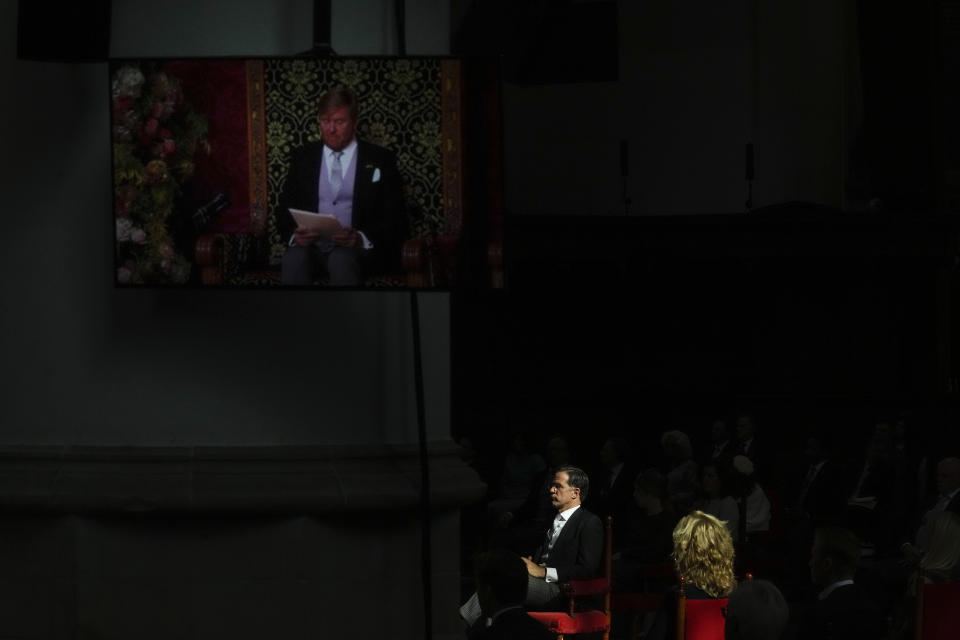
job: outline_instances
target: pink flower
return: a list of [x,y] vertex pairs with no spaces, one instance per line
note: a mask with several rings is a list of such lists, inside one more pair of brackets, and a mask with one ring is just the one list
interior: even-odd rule
[[161,118],[164,112],[164,104],[160,102],[156,102],[153,107],[152,114],[152,118],[157,119]]
[[133,98],[126,96],[122,96],[114,99],[113,104],[114,111],[117,113],[124,113],[132,109],[134,102]]
[[160,138],[165,139],[169,139],[173,137],[169,129],[162,127],[158,129],[158,134]]
[[159,121],[155,118],[150,118],[144,126],[144,133],[152,137],[156,134],[159,126]]
[[171,270],[172,262],[168,259],[164,259],[160,262],[160,266],[163,271],[168,272]]
[[163,145],[163,150],[166,155],[173,154],[176,150],[176,145],[173,140],[168,138],[164,140]]
[[134,242],[141,245],[146,243],[146,234],[144,230],[139,228],[134,228],[130,234],[130,239]]
[[129,283],[132,275],[132,271],[125,267],[120,267],[117,271],[117,281],[120,283]]

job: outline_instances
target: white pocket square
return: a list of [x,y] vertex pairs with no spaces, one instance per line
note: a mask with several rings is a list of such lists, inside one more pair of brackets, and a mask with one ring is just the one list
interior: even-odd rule
[[375,167],[374,172],[372,178],[372,182],[375,183],[379,181],[380,179],[380,169]]

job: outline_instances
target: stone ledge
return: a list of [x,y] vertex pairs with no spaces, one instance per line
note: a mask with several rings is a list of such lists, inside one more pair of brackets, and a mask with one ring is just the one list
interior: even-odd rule
[[[178,513],[295,513],[299,514],[396,510],[416,510],[419,506],[420,468],[416,445],[312,446],[294,447],[84,447],[0,446],[0,510],[60,513],[102,512],[135,515]],[[435,511],[454,509],[481,500],[486,488],[474,471],[459,459],[459,446],[449,442],[430,444],[431,509]]]

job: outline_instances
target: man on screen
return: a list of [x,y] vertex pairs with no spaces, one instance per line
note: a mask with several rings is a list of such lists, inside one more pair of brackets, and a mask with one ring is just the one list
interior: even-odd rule
[[[367,275],[395,270],[399,267],[400,250],[406,231],[402,184],[395,156],[390,150],[355,138],[358,114],[357,98],[351,88],[341,85],[329,90],[318,99],[317,112],[323,141],[304,145],[292,153],[290,168],[277,212],[279,232],[288,245],[282,260],[281,279],[284,285],[311,285],[318,276],[327,274],[330,286],[360,286]],[[333,214],[342,228],[329,237],[296,225],[289,208]]]

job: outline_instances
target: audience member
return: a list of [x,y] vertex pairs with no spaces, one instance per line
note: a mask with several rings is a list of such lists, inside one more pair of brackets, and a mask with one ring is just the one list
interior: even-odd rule
[[816,529],[810,557],[810,573],[813,584],[820,590],[815,603],[807,609],[800,622],[798,638],[815,638],[819,639],[838,638],[881,638],[886,630],[885,620],[880,611],[854,579],[860,559],[860,542],[854,533],[847,529],[829,526]]
[[786,514],[795,520],[804,520],[817,524],[838,524],[844,510],[846,498],[843,488],[843,473],[841,465],[835,460],[831,439],[826,434],[812,434],[806,440],[803,451],[803,468],[789,484]]
[[915,560],[914,570],[906,580],[906,588],[901,600],[894,608],[894,627],[897,632],[895,637],[910,638],[914,636],[914,617],[916,610],[916,592],[918,576],[922,575],[924,584],[935,584],[960,581],[960,516],[950,511],[937,511],[929,514],[926,527],[922,530],[922,537],[918,542],[918,547],[923,549],[923,555]]
[[937,466],[936,479],[937,495],[935,500],[924,513],[915,534],[913,543],[905,543],[900,547],[909,563],[916,564],[925,551],[925,541],[929,539],[929,533],[928,528],[931,517],[938,513],[945,511],[960,515],[960,459],[953,457],[948,457],[941,460]]
[[566,436],[557,434],[548,439],[546,449],[547,468],[535,479],[530,488],[527,497],[518,510],[505,512],[500,518],[500,530],[492,536],[491,546],[508,548],[522,555],[530,555],[541,541],[542,533],[554,518],[555,510],[552,503],[551,488],[557,470],[569,464],[572,459],[568,440]]
[[766,580],[747,580],[740,582],[728,599],[725,627],[725,640],[780,640],[788,624],[789,612],[786,600],[774,584]]
[[663,432],[660,442],[665,459],[667,495],[675,511],[681,513],[687,511],[692,504],[697,489],[697,475],[698,465],[693,459],[693,451],[689,437],[683,432],[676,430]]
[[754,462],[758,467],[761,460],[759,447],[756,436],[757,432],[757,422],[753,413],[746,411],[742,411],[737,414],[735,425],[737,436],[737,440],[736,453],[744,455]]
[[[676,574],[683,582],[686,599],[706,599],[727,598],[736,586],[734,571],[735,554],[732,539],[725,524],[713,516],[698,510],[694,511],[680,519],[673,532],[673,557]],[[648,634],[649,640],[665,640],[674,636],[675,602],[676,593],[672,593],[659,612]]]
[[734,541],[739,540],[740,526],[740,514],[737,500],[732,496],[730,470],[714,462],[710,462],[703,465],[700,469],[700,491],[693,507],[715,517],[725,523]]
[[930,514],[924,531],[925,537],[919,541],[922,546],[923,554],[919,561],[918,570],[923,574],[926,583],[952,582],[960,580],[960,516],[951,511],[938,511]]
[[665,499],[665,482],[661,474],[653,468],[637,474],[634,483],[633,499],[637,508],[635,517],[627,521],[614,557],[613,576],[615,591],[643,591],[662,590],[667,585],[651,583],[642,576],[643,565],[664,563],[669,561],[673,545],[672,533],[677,520]]
[[730,594],[736,585],[734,574],[734,552],[732,540],[725,524],[713,516],[698,510],[694,511],[680,519],[673,532],[673,557],[677,575],[683,578],[686,584],[687,599],[724,598]]
[[738,504],[739,518],[739,529],[735,540],[749,541],[751,534],[770,532],[771,510],[771,505],[766,493],[754,477],[754,467],[752,463],[746,456],[738,455],[733,458],[732,492]]
[[524,561],[514,553],[504,550],[491,550],[478,555],[476,572],[477,596],[483,617],[482,622],[469,628],[467,635],[468,640],[551,640],[555,637],[540,623],[527,615],[523,605],[527,595],[528,575]]
[[719,419],[713,422],[710,433],[710,439],[711,447],[701,459],[705,462],[712,461],[722,464],[729,463],[737,452],[735,444],[732,439],[731,433],[725,420]]
[[[588,496],[589,482],[587,474],[577,467],[561,466],[555,473],[550,490],[550,498],[555,515],[551,522],[541,532],[542,543],[532,555],[522,557],[528,573],[527,595],[525,601],[526,606],[532,609],[549,610],[559,610],[563,604],[560,597],[560,583],[570,580],[595,577],[599,571],[604,541],[603,526],[597,516],[581,508],[582,501]],[[481,616],[481,609],[477,592],[460,609],[460,615],[469,626],[473,626]]]
[[506,513],[512,513],[520,508],[530,493],[532,487],[546,470],[547,465],[542,456],[535,452],[529,450],[526,435],[522,433],[515,433],[511,439],[510,447],[504,456],[503,465],[498,484],[499,496],[488,505],[488,516],[496,522]]
[[629,444],[624,437],[611,437],[606,439],[600,450],[601,469],[594,475],[595,485],[591,494],[590,509],[602,518],[612,515],[614,524],[614,537],[618,539],[633,504],[633,483],[636,471],[632,464]]
[[883,547],[892,531],[889,529],[892,499],[895,480],[895,472],[889,458],[889,441],[882,437],[872,436],[866,445],[862,462],[854,467],[857,471],[857,475],[853,477],[848,494],[845,522],[858,536],[871,555],[875,546]]

